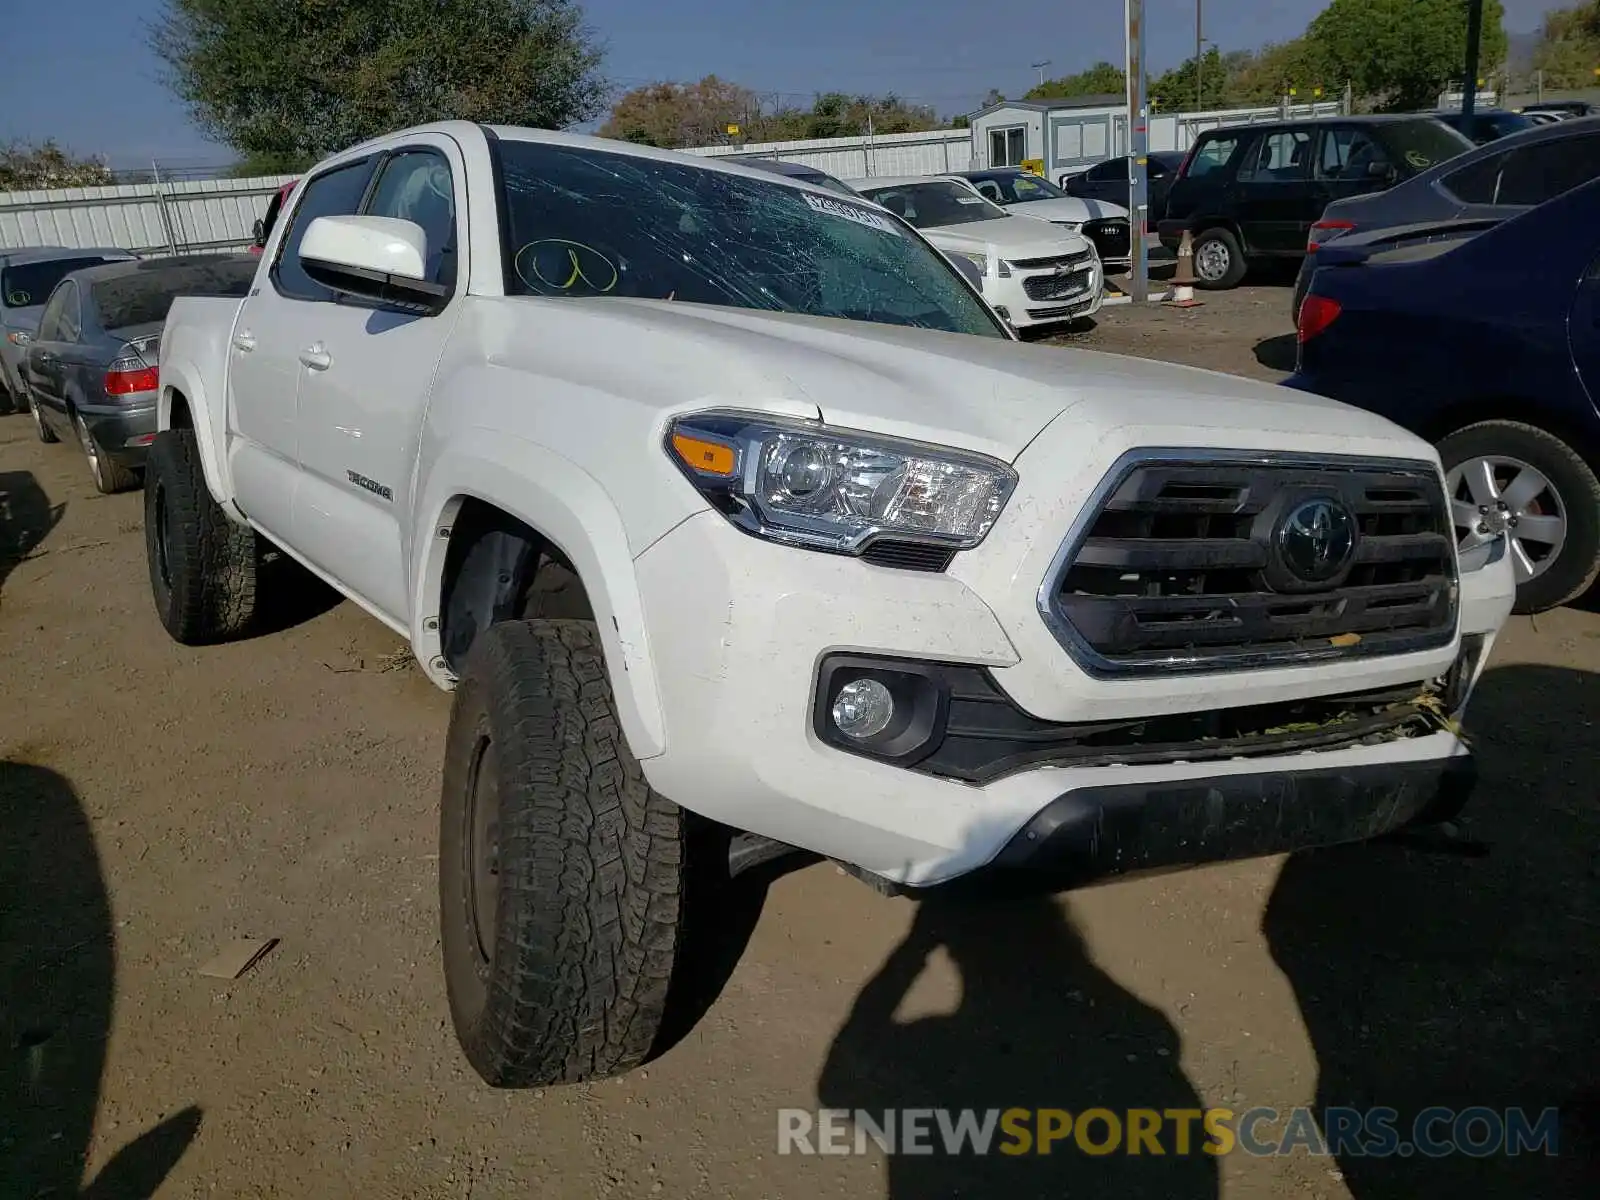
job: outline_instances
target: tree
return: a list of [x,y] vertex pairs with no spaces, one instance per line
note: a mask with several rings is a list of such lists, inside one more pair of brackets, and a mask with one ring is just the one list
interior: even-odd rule
[[603,136],[672,148],[706,145],[723,141],[728,124],[738,124],[747,143],[824,138],[921,131],[940,127],[933,109],[915,105],[891,94],[882,97],[856,96],[835,92],[818,95],[809,110],[792,107],[764,108],[756,91],[710,76],[694,84],[658,83],[635,89],[620,97],[599,133]]
[[1084,71],[1045,82],[1030,89],[1023,97],[1028,100],[1043,100],[1108,95],[1123,95],[1126,91],[1126,76],[1123,70],[1106,61],[1101,61]]
[[1596,82],[1595,72],[1600,66],[1600,0],[1596,2],[1550,13],[1545,16],[1533,57],[1533,68],[1543,72],[1544,86],[1558,88],[1575,88],[1591,86]]
[[253,169],[293,171],[369,137],[417,123],[452,118],[560,129],[600,113],[607,88],[598,71],[601,57],[574,0],[167,0],[151,36],[152,47],[167,66],[167,84],[186,103],[195,122],[206,134],[237,149]]
[[710,144],[725,139],[727,125],[737,124],[749,140],[761,140],[755,129],[760,110],[755,92],[712,75],[692,84],[662,82],[633,89],[618,99],[607,122],[600,129],[601,136],[667,148]]
[[1004,103],[1007,98],[999,89],[994,88],[990,88],[986,94],[982,102],[980,107],[989,107]]
[[1268,44],[1256,52],[1224,56],[1224,63],[1228,70],[1228,104],[1263,105],[1276,103],[1292,90],[1300,97],[1313,97],[1316,88],[1322,87],[1326,96],[1342,89],[1345,77],[1329,66],[1319,48],[1304,36],[1284,43]]
[[[1460,79],[1466,59],[1466,0],[1334,0],[1309,26],[1306,38],[1336,80],[1349,80],[1357,93],[1378,99],[1382,106],[1398,111],[1433,106],[1439,93],[1450,81]],[[1484,0],[1479,70],[1486,75],[1504,61],[1507,48],[1501,0]]]
[[[1195,60],[1192,56],[1176,67],[1165,72],[1149,83],[1148,90],[1156,112],[1197,111]],[[1204,110],[1224,107],[1229,101],[1229,77],[1222,53],[1215,47],[1210,47],[1201,61],[1199,110]]]
[[117,182],[105,163],[94,159],[73,157],[50,139],[36,145],[15,141],[0,146],[0,192],[109,185]]

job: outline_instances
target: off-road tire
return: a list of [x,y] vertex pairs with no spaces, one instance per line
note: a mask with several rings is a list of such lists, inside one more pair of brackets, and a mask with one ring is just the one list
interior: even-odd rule
[[[441,810],[440,877],[441,939],[449,1004],[457,1036],[472,1067],[494,1087],[524,1087],[577,1082],[623,1073],[646,1059],[662,1026],[672,972],[681,942],[687,832],[684,810],[650,789],[621,732],[596,628],[589,621],[542,619],[494,624],[473,642],[454,696],[447,740]],[[498,847],[480,858],[496,864],[493,902],[474,886],[473,856],[478,845]],[[483,805],[499,836],[475,839],[475,817]],[[492,930],[479,926],[479,900],[494,913]]]
[[247,629],[256,614],[258,550],[255,532],[228,519],[207,489],[194,430],[176,429],[159,432],[151,447],[144,474],[145,537],[152,593],[160,622],[175,641],[190,646],[235,638]]
[[1196,269],[1195,287],[1205,290],[1226,290],[1234,288],[1243,280],[1249,266],[1239,241],[1231,231],[1223,227],[1210,227],[1195,235],[1192,244],[1192,252],[1197,262],[1203,247],[1211,243],[1218,243],[1228,252],[1228,265],[1224,274],[1213,280],[1205,280]]
[[1522,460],[1541,472],[1559,494],[1567,515],[1567,534],[1556,561],[1542,573],[1518,586],[1513,612],[1524,614],[1537,613],[1561,606],[1585,594],[1600,576],[1600,480],[1586,459],[1560,438],[1538,427],[1515,421],[1493,420],[1466,426],[1441,440],[1438,449],[1446,472],[1469,459],[1502,455]]

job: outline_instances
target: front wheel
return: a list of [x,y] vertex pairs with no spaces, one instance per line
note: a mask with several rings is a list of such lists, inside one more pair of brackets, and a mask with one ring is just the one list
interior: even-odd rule
[[456,1034],[471,1065],[491,1086],[520,1087],[577,1082],[623,1073],[648,1057],[663,1022],[683,912],[686,836],[684,810],[651,789],[621,732],[595,626],[584,620],[540,619],[496,624],[477,636],[455,692],[446,746],[441,815],[440,868],[441,939],[448,998]]
[[1585,593],[1600,574],[1600,483],[1588,462],[1563,441],[1544,430],[1519,422],[1496,420],[1471,425],[1446,437],[1439,445],[1460,549],[1468,550],[1504,533],[1517,580],[1516,613],[1537,613],[1563,604]]

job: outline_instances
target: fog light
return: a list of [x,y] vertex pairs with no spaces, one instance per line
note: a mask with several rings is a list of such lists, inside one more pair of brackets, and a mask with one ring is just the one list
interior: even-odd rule
[[859,678],[844,685],[838,693],[831,708],[831,715],[834,725],[842,734],[853,739],[862,740],[873,737],[887,728],[894,715],[894,703],[889,689],[881,682],[868,678]]

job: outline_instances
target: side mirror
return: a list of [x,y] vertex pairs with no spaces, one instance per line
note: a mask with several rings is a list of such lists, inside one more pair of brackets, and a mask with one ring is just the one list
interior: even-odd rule
[[299,251],[300,264],[312,280],[334,291],[432,314],[442,310],[450,289],[425,279],[427,246],[425,230],[413,222],[389,217],[342,215],[319,217],[312,221],[302,239]]
[[259,248],[264,248],[266,243],[267,230],[263,219],[258,218],[253,222],[252,233],[252,239],[253,245]]

